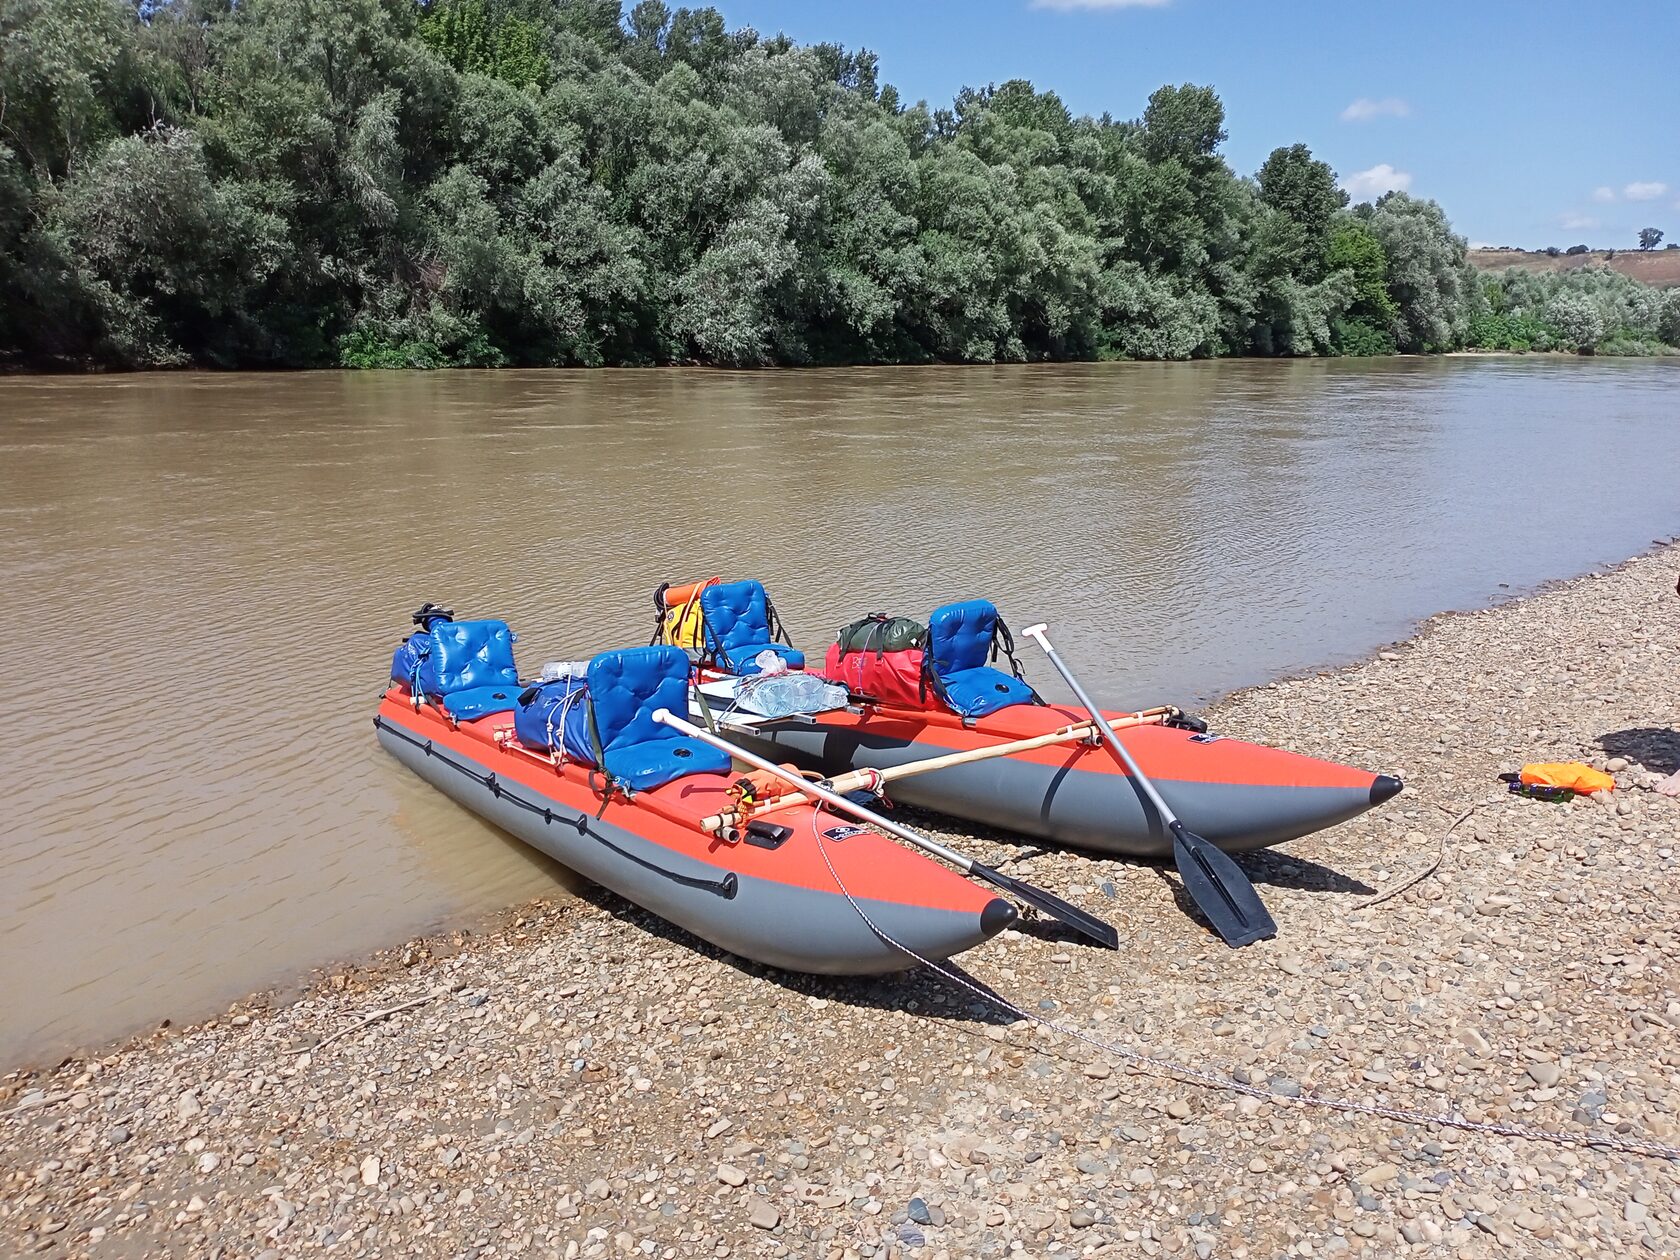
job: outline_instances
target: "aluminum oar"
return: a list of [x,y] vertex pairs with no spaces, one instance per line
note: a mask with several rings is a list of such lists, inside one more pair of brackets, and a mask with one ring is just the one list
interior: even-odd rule
[[1035,639],[1089,714],[1112,752],[1151,803],[1172,837],[1175,863],[1187,894],[1228,946],[1238,947],[1276,936],[1277,927],[1252,884],[1233,860],[1210,842],[1187,829],[1137,763],[1105,717],[1056,652],[1047,637],[1047,626],[1042,623],[1027,628],[1023,633]]
[[711,745],[738,760],[786,782],[807,797],[816,800],[945,861],[969,875],[989,883],[1108,948],[1118,949],[1118,929],[1047,891],[1012,878],[919,833],[758,756],[661,708],[653,713],[653,719],[689,737]]

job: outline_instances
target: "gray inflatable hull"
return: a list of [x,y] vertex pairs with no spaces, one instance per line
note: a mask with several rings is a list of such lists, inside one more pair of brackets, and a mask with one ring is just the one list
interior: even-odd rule
[[[382,718],[375,720],[379,742],[399,762],[473,812],[595,882],[668,921],[736,955],[785,970],[825,974],[870,974],[900,971],[916,966],[918,961],[881,938],[845,896],[738,874],[725,867],[704,863],[553,799],[519,789],[526,806],[484,784],[491,768],[457,751],[430,751],[429,741]],[[1016,919],[1014,908],[999,898],[978,915],[861,898],[858,903],[882,931],[925,959],[942,959],[985,941]]]
[[[904,778],[889,786],[891,800],[1014,832],[1033,839],[1142,859],[1169,858],[1172,842],[1143,794],[1130,779],[1119,774],[1072,770],[1003,756]],[[1188,829],[1227,851],[1240,852],[1280,844],[1350,819],[1370,809],[1375,802],[1370,788],[1326,788],[1155,780],[1155,785]],[[907,742],[867,732],[791,723],[777,727],[732,732],[732,738],[763,756],[794,761],[830,776],[863,767],[885,768],[954,752],[927,742]]]

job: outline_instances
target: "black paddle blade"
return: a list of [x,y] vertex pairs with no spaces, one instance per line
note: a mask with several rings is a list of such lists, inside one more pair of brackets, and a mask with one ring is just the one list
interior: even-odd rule
[[1018,880],[978,863],[973,863],[969,871],[971,875],[990,883],[1107,948],[1118,949],[1118,932],[1114,926],[1078,908],[1049,892]]
[[1187,894],[1225,942],[1234,948],[1277,936],[1277,927],[1248,878],[1228,855],[1206,840],[1189,831],[1175,819],[1171,825],[1175,862]]

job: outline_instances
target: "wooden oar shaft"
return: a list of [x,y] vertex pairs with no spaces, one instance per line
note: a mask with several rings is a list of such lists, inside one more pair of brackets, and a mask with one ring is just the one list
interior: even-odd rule
[[[1072,725],[1038,736],[972,750],[941,755],[874,770],[860,769],[837,776],[828,781],[839,791],[848,791],[870,786],[876,778],[888,782],[960,765],[1066,743],[1094,741],[1101,737],[1095,722],[1085,722]],[[1111,727],[1122,728],[1158,723],[1174,710],[1165,707],[1124,716],[1110,721]]]
[[[847,772],[823,781],[830,790],[841,793],[873,788],[882,783],[1049,746],[1100,739],[1100,732],[1095,722],[1084,722],[1061,728],[1043,735],[986,747],[932,757],[878,769],[863,768]],[[1109,720],[1110,728],[1125,728],[1159,723],[1178,711],[1174,706],[1161,706]],[[702,820],[701,828],[714,832],[724,827],[740,825],[744,819],[740,810],[728,810]],[[792,793],[768,799],[753,808],[749,813],[760,814],[805,800],[802,794]]]

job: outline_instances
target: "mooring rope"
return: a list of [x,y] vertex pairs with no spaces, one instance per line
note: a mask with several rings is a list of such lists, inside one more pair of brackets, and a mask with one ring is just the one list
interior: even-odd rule
[[1243,1083],[1225,1075],[1152,1056],[1027,1009],[925,957],[881,929],[848,890],[826,851],[818,820],[828,807],[813,801],[812,834],[835,885],[875,936],[953,985],[1009,1013],[1131,1064],[1140,1074],[1174,1080],[1270,1102],[1375,1117],[1413,1126],[1434,1126],[1475,1133],[1577,1147],[1594,1147],[1680,1162],[1680,1146],[1644,1138],[1538,1129],[1518,1124],[1478,1121],[1465,1118],[1457,1107],[1447,1115],[1308,1093],[1286,1094],[1269,1087]]

